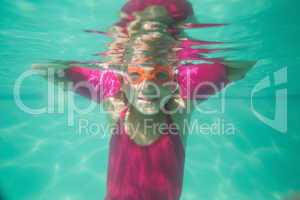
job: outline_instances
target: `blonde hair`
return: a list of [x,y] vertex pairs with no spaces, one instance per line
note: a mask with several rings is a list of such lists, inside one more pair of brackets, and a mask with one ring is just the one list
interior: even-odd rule
[[[128,65],[149,65],[156,64],[177,66],[178,62],[176,58],[176,51],[174,50],[178,42],[166,29],[171,26],[175,26],[182,22],[177,22],[172,19],[165,8],[160,6],[149,6],[144,11],[136,12],[133,15],[135,19],[129,23],[127,27],[115,26],[111,28],[110,33],[114,40],[108,45],[108,57],[109,59],[107,63],[116,70],[123,72],[127,70]],[[122,90],[115,96],[109,98],[103,102],[104,107],[111,115],[110,123],[114,125],[119,118],[119,114],[126,107],[130,106],[125,94]],[[175,106],[186,107],[185,102],[180,96],[177,90],[165,106],[168,108]],[[153,22],[162,28],[160,29],[150,30],[148,31],[144,29],[144,25]],[[162,50],[161,51],[157,50],[157,45],[163,45]],[[121,17],[125,18],[127,17],[124,13]]]

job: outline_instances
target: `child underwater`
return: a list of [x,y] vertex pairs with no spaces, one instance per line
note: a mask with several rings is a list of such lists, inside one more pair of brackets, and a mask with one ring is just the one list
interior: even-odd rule
[[[116,124],[110,140],[106,200],[179,200],[181,195],[184,167],[186,135],[188,135],[183,128],[183,121],[190,117],[191,101],[204,101],[203,95],[211,95],[219,91],[230,82],[242,79],[247,72],[254,64],[253,62],[230,61],[214,58],[208,58],[203,55],[219,50],[199,47],[221,43],[197,40],[188,38],[182,30],[186,29],[219,26],[218,24],[202,24],[192,23],[194,19],[193,10],[191,4],[185,0],[129,0],[123,7],[120,21],[115,24],[109,32],[97,32],[112,37],[113,41],[109,45],[108,50],[100,55],[109,58],[104,63],[95,63],[96,68],[77,63],[68,62],[62,63],[34,64],[33,69],[45,69],[51,68],[64,71],[64,77],[57,80],[72,82],[76,92],[91,99],[104,104],[111,114],[112,123]],[[86,87],[76,87],[76,84],[84,83]]]

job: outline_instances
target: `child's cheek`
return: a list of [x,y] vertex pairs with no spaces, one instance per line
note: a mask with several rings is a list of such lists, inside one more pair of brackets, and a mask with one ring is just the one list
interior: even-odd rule
[[160,96],[162,97],[165,97],[171,95],[172,93],[171,87],[170,86],[166,86],[161,88],[160,89],[160,94],[161,92]]

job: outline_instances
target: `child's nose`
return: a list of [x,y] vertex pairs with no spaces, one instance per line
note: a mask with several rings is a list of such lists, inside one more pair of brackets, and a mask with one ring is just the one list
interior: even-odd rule
[[148,94],[153,95],[151,94],[156,94],[159,90],[158,86],[152,81],[150,80],[144,80],[142,83],[141,87],[142,91],[144,94]]
[[154,75],[150,73],[146,75],[145,78],[146,83],[148,81],[149,82],[150,80],[150,82],[156,79],[155,75]]

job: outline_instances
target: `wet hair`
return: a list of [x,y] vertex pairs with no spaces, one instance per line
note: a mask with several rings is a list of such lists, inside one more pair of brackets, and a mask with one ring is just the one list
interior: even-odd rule
[[[133,13],[132,19],[125,28],[117,24],[111,28],[110,32],[113,40],[108,47],[109,49],[107,54],[108,62],[113,69],[122,72],[126,72],[129,65],[134,66],[142,66],[165,65],[174,66],[174,73],[179,63],[176,57],[176,53],[175,48],[178,43],[177,36],[170,32],[170,28],[177,29],[177,27],[183,21],[176,21],[171,17],[165,7],[155,5],[146,7],[144,10]],[[129,103],[123,91],[121,91],[117,96],[107,99],[104,103],[105,107],[112,115],[113,124],[118,118],[120,113]],[[184,101],[180,96],[178,91],[176,91],[171,99],[166,104],[166,109],[172,105],[184,106]],[[129,16],[123,14],[122,16],[126,18]]]

